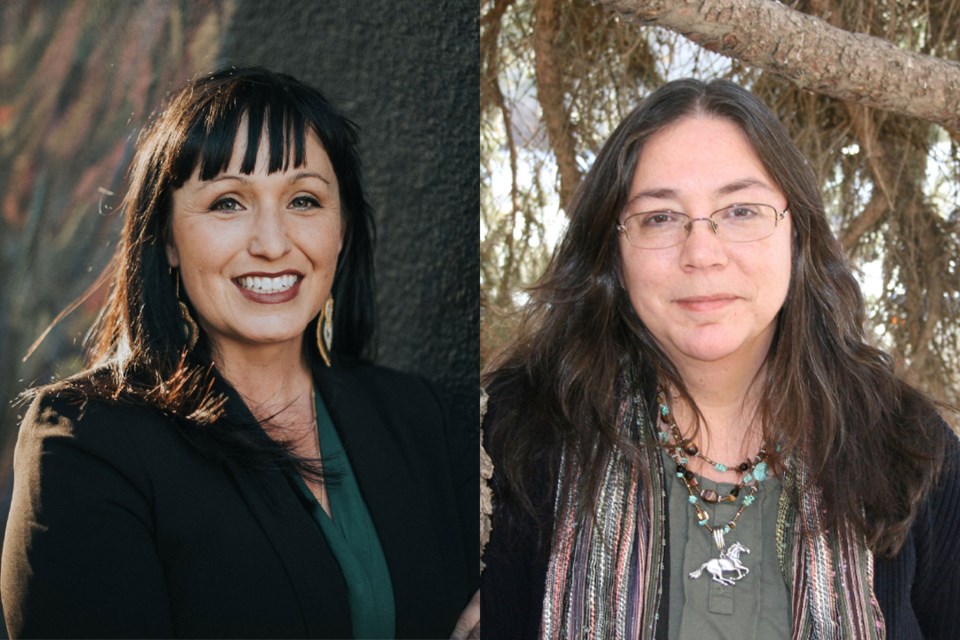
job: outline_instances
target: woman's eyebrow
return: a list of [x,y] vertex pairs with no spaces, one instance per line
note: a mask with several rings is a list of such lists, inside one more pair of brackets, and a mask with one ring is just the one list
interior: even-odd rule
[[315,172],[299,172],[292,176],[289,181],[290,183],[294,183],[300,180],[312,178],[318,179],[324,182],[329,185],[331,184],[331,180],[320,174]]
[[659,199],[676,199],[678,194],[677,190],[670,188],[655,188],[638,192],[630,197],[626,203],[627,207],[636,201],[646,198]]
[[759,187],[769,191],[773,191],[773,189],[770,185],[763,181],[752,178],[744,178],[730,183],[721,187],[714,192],[718,195],[728,195],[748,188]]
[[[214,184],[224,181],[236,181],[246,185],[250,182],[249,178],[244,175],[232,174],[220,174],[208,180],[203,181],[197,189],[202,190]],[[301,180],[314,178],[320,180],[329,185],[331,184],[331,180],[321,174],[314,172],[299,172],[290,177],[288,182],[292,184]]]
[[[720,187],[714,191],[715,195],[728,195],[743,190],[754,187],[759,187],[772,192],[773,188],[767,183],[761,180],[754,178],[743,178],[731,182]],[[631,196],[627,203],[628,204],[644,198],[661,199],[675,199],[679,196],[679,192],[675,189],[667,187],[661,188],[654,188],[641,191]]]
[[243,175],[231,174],[218,174],[218,175],[208,180],[202,181],[197,190],[202,190],[216,183],[224,181],[237,181],[244,184],[248,183],[249,179]]

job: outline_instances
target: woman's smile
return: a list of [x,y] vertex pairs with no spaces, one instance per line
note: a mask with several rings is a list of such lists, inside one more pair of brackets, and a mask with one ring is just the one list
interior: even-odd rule
[[232,280],[242,295],[247,299],[257,303],[268,304],[275,304],[284,303],[294,299],[298,295],[303,274],[292,270],[274,274],[260,272],[245,274]]

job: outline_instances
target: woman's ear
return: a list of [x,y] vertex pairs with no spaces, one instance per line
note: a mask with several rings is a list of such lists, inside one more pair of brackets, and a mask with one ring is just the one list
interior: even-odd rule
[[171,243],[167,243],[165,246],[165,250],[168,261],[168,263],[171,268],[175,268],[179,267],[179,256],[176,247]]

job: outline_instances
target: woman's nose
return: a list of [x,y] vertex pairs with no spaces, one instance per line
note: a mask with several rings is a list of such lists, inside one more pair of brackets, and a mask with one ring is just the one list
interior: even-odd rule
[[697,218],[690,221],[687,236],[681,245],[681,258],[682,266],[694,268],[705,268],[725,264],[727,260],[727,251],[722,239],[718,233],[717,225],[709,218]]
[[282,208],[270,203],[268,203],[259,207],[252,219],[252,225],[249,249],[250,254],[274,261],[286,254],[292,248]]

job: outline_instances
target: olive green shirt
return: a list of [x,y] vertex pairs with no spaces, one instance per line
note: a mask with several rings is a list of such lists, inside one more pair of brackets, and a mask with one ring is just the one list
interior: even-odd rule
[[[669,598],[669,638],[673,640],[699,638],[742,640],[749,638],[790,638],[790,605],[788,589],[780,569],[776,549],[776,517],[781,488],[779,480],[772,476],[760,483],[754,502],[745,509],[733,530],[724,536],[727,547],[738,541],[750,550],[739,557],[750,572],[730,587],[717,583],[706,568],[697,580],[688,576],[709,560],[720,556],[709,530],[697,524],[695,508],[688,501],[689,494],[681,479],[671,472],[668,480],[669,550],[670,555]],[[700,500],[700,504],[709,515],[710,525],[727,524],[740,506],[740,502],[711,505]],[[734,485],[716,482],[700,477],[701,489],[713,489],[720,495],[727,495]],[[723,577],[736,577],[736,572],[724,572]]]

